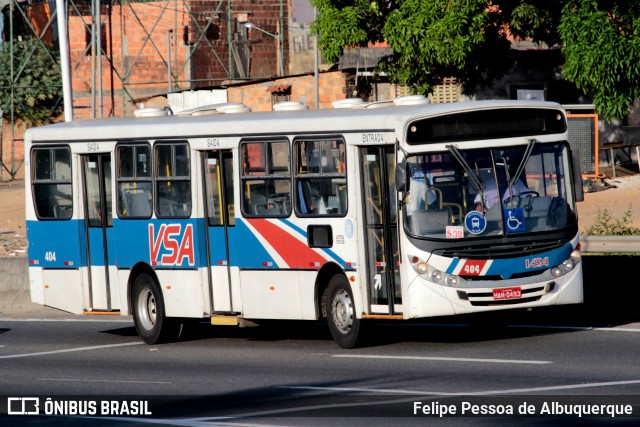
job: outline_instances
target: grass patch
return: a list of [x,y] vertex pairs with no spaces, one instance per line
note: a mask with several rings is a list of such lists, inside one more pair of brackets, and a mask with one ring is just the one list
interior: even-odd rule
[[605,209],[598,212],[594,224],[586,229],[583,234],[593,236],[625,236],[640,235],[640,228],[632,226],[632,213],[630,208],[624,213],[622,217],[614,218],[608,210]]

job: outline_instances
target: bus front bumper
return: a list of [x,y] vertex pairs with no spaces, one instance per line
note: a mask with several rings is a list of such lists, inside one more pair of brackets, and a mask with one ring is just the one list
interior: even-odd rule
[[416,277],[409,285],[403,298],[404,314],[405,319],[461,314],[517,308],[527,308],[567,304],[583,303],[583,284],[581,262],[573,270],[560,277],[547,278],[533,282],[514,279],[501,281],[472,282],[474,287],[456,286],[454,287],[431,282],[420,276]]

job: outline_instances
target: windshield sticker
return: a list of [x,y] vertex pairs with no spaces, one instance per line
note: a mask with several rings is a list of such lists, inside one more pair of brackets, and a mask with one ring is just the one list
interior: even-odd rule
[[524,215],[524,209],[519,207],[519,208],[508,209],[504,209],[503,214],[507,232],[521,232],[526,231],[526,227]]
[[468,231],[473,234],[480,234],[484,232],[486,228],[487,224],[486,219],[482,213],[474,210],[469,212],[465,217],[465,226]]
[[456,239],[463,238],[464,236],[464,227],[460,226],[446,226],[446,238],[449,239]]

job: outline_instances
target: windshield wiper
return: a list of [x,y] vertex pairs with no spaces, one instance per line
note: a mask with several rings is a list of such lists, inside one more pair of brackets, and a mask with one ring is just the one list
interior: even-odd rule
[[511,178],[509,182],[510,187],[514,185],[518,180],[522,174],[529,159],[533,150],[535,144],[537,140],[532,138],[529,141],[522,159],[515,173]]
[[476,164],[476,170],[474,171],[466,161],[456,146],[452,145],[447,145],[446,147],[451,154],[454,159],[459,163],[467,174],[468,177],[471,184],[480,196],[481,205],[484,207],[486,203],[485,199],[484,190],[481,178]]
[[460,164],[467,174],[472,185],[477,191],[482,192],[483,190],[483,185],[478,172],[473,170],[466,161],[456,146],[452,145],[447,145],[446,147],[451,154],[454,159]]

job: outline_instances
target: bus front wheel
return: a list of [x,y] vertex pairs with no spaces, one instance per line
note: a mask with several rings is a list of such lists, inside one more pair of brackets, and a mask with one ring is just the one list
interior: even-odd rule
[[339,346],[347,349],[356,347],[362,344],[364,333],[364,322],[356,317],[356,313],[352,290],[345,276],[341,275],[336,275],[331,280],[328,287],[326,295],[327,320],[332,337]]
[[175,319],[165,317],[163,297],[159,287],[156,282],[150,275],[143,273],[138,276],[134,283],[132,291],[132,310],[135,327],[139,335],[146,344],[156,344],[177,339],[180,328],[179,322]]

